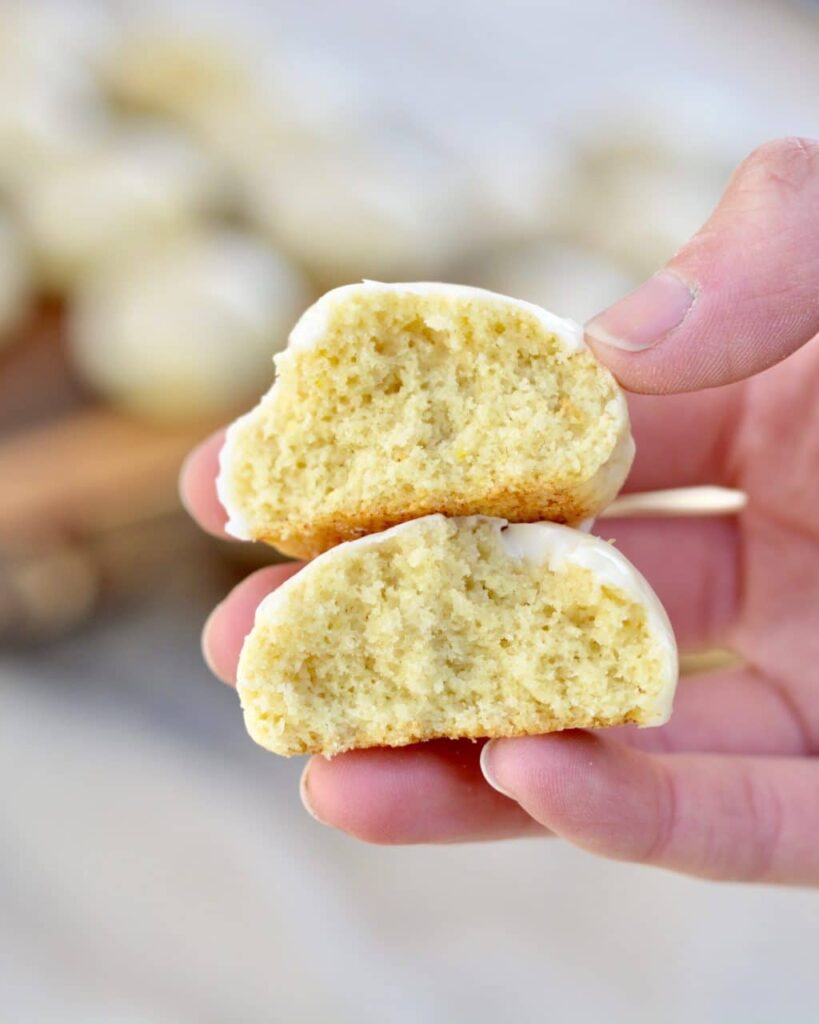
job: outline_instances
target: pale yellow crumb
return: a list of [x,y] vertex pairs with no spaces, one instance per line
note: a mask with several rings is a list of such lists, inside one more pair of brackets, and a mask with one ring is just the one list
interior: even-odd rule
[[278,383],[256,408],[231,427],[222,457],[219,492],[236,536],[267,541],[293,556],[310,557],[344,540],[431,513],[497,515],[516,522],[547,520],[574,523],[594,515],[614,497],[629,469],[633,451],[625,400],[613,377],[583,345],[580,328],[535,308],[491,293],[445,285],[376,285],[369,283],[332,292],[306,313],[292,338],[311,332],[310,343],[293,344],[277,358]]
[[661,724],[669,716],[676,675],[676,648],[667,618],[643,578],[603,541],[549,523],[513,528],[545,546],[543,560],[532,556],[532,540],[505,542],[501,521],[480,518],[458,519],[430,516],[328,552],[291,579],[262,605],[240,656],[238,688],[249,733],[259,744],[278,754],[335,753],[352,748],[401,745],[437,737],[493,737],[540,733],[575,727]]

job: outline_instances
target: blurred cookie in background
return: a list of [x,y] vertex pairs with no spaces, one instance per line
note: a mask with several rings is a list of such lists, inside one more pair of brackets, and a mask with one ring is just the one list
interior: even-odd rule
[[305,141],[270,161],[248,167],[244,185],[248,217],[305,268],[322,289],[368,277],[384,280],[433,279],[440,275],[476,241],[475,191],[464,167],[408,126],[386,124],[381,130],[337,144]]
[[102,86],[113,107],[121,112],[151,114],[171,120],[188,132],[232,173],[244,176],[250,166],[271,162],[293,141],[342,138],[372,102],[348,68],[332,62],[324,53],[291,45],[279,52],[258,48],[253,39],[235,28],[217,35],[205,22],[194,20],[183,28],[173,22],[156,22],[124,31],[101,71]]
[[586,185],[580,205],[585,212],[583,220],[577,223],[574,234],[580,241],[600,254],[625,266],[638,278],[646,276],[664,264],[703,224],[716,204],[726,179],[725,173],[715,168],[682,165],[664,154],[656,153],[650,158],[620,155],[615,159],[602,153],[595,156],[589,168],[594,182]]
[[238,47],[189,25],[184,28],[168,24],[147,26],[124,32],[102,67],[102,80],[107,93],[114,102],[126,110],[160,115],[187,122],[192,112],[200,106],[219,101],[227,95],[238,100],[248,91],[249,69]]
[[285,345],[288,332],[311,296],[302,275],[284,257],[250,235],[225,227],[213,227],[193,232],[127,258],[93,279],[78,295],[69,322],[69,350],[79,375],[96,393],[123,408],[157,420],[195,420],[229,412],[261,394],[273,380],[272,355]]
[[697,81],[671,83],[661,80],[646,85],[644,94],[613,97],[597,110],[588,112],[575,123],[572,137],[578,153],[578,171],[571,208],[574,213],[566,226],[574,240],[627,267],[640,278],[662,265],[699,229],[715,207],[735,165],[759,142],[759,125],[744,109],[740,99]]
[[19,217],[30,244],[36,270],[46,288],[57,292],[73,287],[119,253],[177,231],[224,204],[227,194],[219,169],[192,142],[165,125],[146,121],[124,124],[88,152],[32,178],[18,194]]
[[491,251],[496,246],[558,235],[563,232],[567,218],[567,206],[574,194],[577,171],[577,155],[561,136],[544,130],[527,137],[521,134],[509,135],[496,131],[478,135],[470,141],[462,155],[467,160],[474,179],[478,200],[477,214],[484,245]]
[[25,248],[14,225],[6,214],[0,210],[0,347],[15,337],[14,330],[20,323],[31,305],[32,291],[28,258]]
[[93,5],[48,3],[5,3],[0,9],[0,189],[7,195],[26,183],[30,176],[59,167],[64,161],[78,157],[97,142],[110,125],[107,109],[95,76],[96,62],[109,42],[109,24],[102,15],[97,19]]
[[581,323],[587,320],[633,288],[638,280],[623,265],[583,247],[559,242],[543,241],[494,254],[473,268],[472,276],[481,286],[530,301]]

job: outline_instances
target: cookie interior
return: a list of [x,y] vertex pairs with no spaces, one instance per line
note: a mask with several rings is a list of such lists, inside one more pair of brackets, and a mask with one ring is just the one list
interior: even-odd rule
[[345,298],[328,305],[326,323],[313,346],[292,348],[278,356],[279,379],[274,392],[236,426],[225,484],[251,535],[298,556],[314,555],[338,542],[437,511],[450,515],[489,514],[520,522],[545,519],[572,523],[592,514],[615,494],[628,468],[628,458],[603,499],[583,489],[612,455],[628,426],[624,403],[613,378],[586,349],[568,346],[523,305],[490,296],[453,297],[443,288],[424,294],[407,291],[348,289]]
[[436,737],[506,736],[625,723],[655,724],[667,714],[668,687],[674,685],[673,640],[634,593],[603,583],[593,570],[564,562],[557,570],[509,555],[492,520],[453,520],[432,516],[363,542],[336,549],[300,573],[262,606],[239,659],[239,690],[249,732],[264,747],[284,755],[312,752],[331,754],[354,747],[397,746]]

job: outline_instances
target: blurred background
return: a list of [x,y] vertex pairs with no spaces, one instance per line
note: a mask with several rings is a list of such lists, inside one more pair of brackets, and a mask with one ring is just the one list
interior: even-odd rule
[[415,0],[269,0],[126,2],[0,0],[0,899],[0,1010],[5,1021],[93,1024],[543,1020],[652,1022],[815,1021],[819,893],[715,885],[596,860],[553,841],[394,850],[364,847],[311,821],[297,802],[298,763],[266,755],[246,738],[234,693],[212,681],[199,656],[198,633],[208,610],[235,581],[275,555],[199,535],[179,507],[175,479],[186,450],[270,386],[273,356],[303,308],[327,287],[361,278],[454,280],[502,290],[582,321],[656,269],[707,217],[734,166],[754,145],[781,134],[819,135],[819,4],[734,0]]

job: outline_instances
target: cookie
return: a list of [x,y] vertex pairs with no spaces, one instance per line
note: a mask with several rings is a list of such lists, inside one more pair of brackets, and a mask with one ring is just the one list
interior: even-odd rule
[[256,408],[230,426],[221,456],[218,492],[229,516],[228,531],[239,538],[263,540],[296,557],[312,557],[338,543],[429,514],[499,516],[514,522],[550,521],[576,523],[594,515],[616,495],[629,470],[634,451],[625,399],[615,380],[584,345],[581,327],[527,303],[478,289],[438,283],[388,284],[366,282],[330,291],[303,315],[290,336],[288,348],[276,357],[278,380]]
[[249,735],[265,748],[282,755],[320,753],[328,756],[352,748],[398,746],[434,738],[519,736],[580,727],[599,727],[633,723],[642,726],[662,725],[669,717],[677,676],[676,644],[666,614],[645,580],[610,543],[552,522],[511,525],[498,518],[433,515],[339,546],[317,558],[262,602],[239,658],[238,687]]

